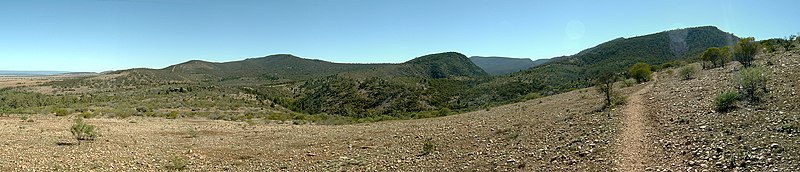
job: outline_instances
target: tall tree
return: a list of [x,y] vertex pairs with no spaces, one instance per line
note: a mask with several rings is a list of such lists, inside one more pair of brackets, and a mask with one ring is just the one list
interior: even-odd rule
[[733,54],[733,49],[729,46],[725,46],[720,49],[720,55],[721,55],[719,59],[721,66],[722,67],[724,68],[726,63],[730,62],[732,58]]
[[755,42],[753,37],[747,37],[749,38],[740,39],[740,40],[734,48],[734,52],[735,58],[738,61],[743,64],[744,67],[750,67],[755,57],[758,53],[760,48],[758,43]]

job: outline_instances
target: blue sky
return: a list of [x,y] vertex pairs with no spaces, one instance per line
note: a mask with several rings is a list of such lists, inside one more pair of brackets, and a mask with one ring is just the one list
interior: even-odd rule
[[800,33],[800,1],[737,1],[721,0],[703,1],[689,0],[639,1],[503,0],[252,0],[51,0],[9,0],[0,3],[0,70],[34,70],[99,71],[124,69],[138,67],[159,68],[193,59],[222,62],[282,53],[336,62],[372,63],[377,62],[401,62],[426,54],[449,51],[456,51],[471,56],[495,56],[522,57],[535,59],[574,54],[581,50],[618,37],[629,37],[686,27],[713,25],[739,36],[751,36],[761,39],[780,37]]

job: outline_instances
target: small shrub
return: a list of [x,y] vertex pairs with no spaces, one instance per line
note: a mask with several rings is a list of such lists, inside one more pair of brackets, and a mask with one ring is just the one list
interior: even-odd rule
[[142,106],[138,107],[135,108],[137,112],[143,113],[147,112],[151,112],[150,108]]
[[94,140],[97,136],[97,134],[95,130],[95,126],[93,125],[86,124],[83,120],[83,118],[78,118],[74,120],[74,124],[71,126],[70,130],[74,137],[79,141],[79,145],[81,140]]
[[170,170],[176,170],[178,171],[185,170],[189,163],[189,161],[185,158],[181,156],[175,156],[171,158],[170,159],[170,164],[166,167]]
[[728,91],[727,92],[723,92],[717,95],[714,100],[714,105],[717,111],[720,112],[726,112],[732,109],[736,108],[736,103],[738,95],[736,92]]
[[86,118],[86,119],[94,117],[94,114],[91,112],[85,111],[87,112],[82,112],[81,115],[82,118]]
[[527,101],[528,100],[536,99],[542,97],[543,97],[540,93],[534,92],[530,92],[532,93],[529,93],[523,97],[523,100]]
[[665,69],[667,69],[675,66],[674,65],[672,62],[666,62],[668,63],[664,63],[660,65],[660,68]]
[[174,111],[172,111],[166,115],[166,118],[169,119],[174,119],[178,118],[179,115],[178,112]]
[[623,83],[625,87],[635,86],[633,85],[635,85],[637,81],[635,79],[631,78],[624,80]]
[[667,75],[671,75],[675,72],[671,69],[669,69],[666,71]]
[[608,107],[614,107],[619,105],[623,105],[627,103],[627,97],[624,96],[618,93],[614,92],[615,93],[612,93],[611,101],[611,105]]
[[693,65],[687,65],[685,66],[680,68],[679,74],[682,79],[684,80],[688,80],[694,78],[694,77],[698,71],[697,67]]
[[188,129],[188,133],[190,138],[196,138],[198,136],[199,132],[193,127],[189,127]]
[[520,135],[520,133],[515,131],[516,132],[512,132],[507,135],[507,140],[508,140],[512,141],[518,139]]
[[66,116],[70,114],[70,113],[67,109],[59,108],[55,110],[54,111],[55,115],[58,116]]
[[286,121],[292,119],[292,115],[290,114],[282,113],[274,112],[276,113],[271,113],[266,116],[267,119],[269,120],[282,121]]
[[423,143],[423,147],[421,152],[420,152],[419,156],[423,156],[428,155],[433,151],[435,147],[433,142],[432,138],[427,138]]
[[763,96],[767,93],[766,84],[767,77],[763,74],[763,70],[759,67],[748,67],[740,70],[738,80],[739,88],[739,92],[743,98],[752,102],[757,102]]
[[28,114],[24,114],[20,115],[20,120],[23,122],[34,122],[34,121],[31,117],[30,119],[30,115]]

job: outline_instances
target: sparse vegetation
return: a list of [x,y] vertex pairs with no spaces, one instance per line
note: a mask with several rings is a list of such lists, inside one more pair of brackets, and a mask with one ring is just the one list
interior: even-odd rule
[[599,71],[598,72],[595,76],[595,81],[594,79],[595,86],[598,90],[599,92],[603,94],[605,98],[605,102],[604,107],[605,108],[612,106],[613,106],[612,97],[614,90],[613,91],[614,84],[617,80],[618,78],[614,72],[607,68]]
[[192,127],[188,127],[188,130],[189,138],[195,138],[197,137],[199,133],[196,128]]
[[760,46],[764,48],[765,52],[769,53],[774,52],[781,50],[784,51],[788,51],[797,46],[793,44],[798,40],[796,35],[791,35],[787,38],[775,38],[759,41],[760,45]]
[[635,79],[631,78],[627,79],[626,78],[623,82],[624,86],[627,87],[633,86],[637,84],[637,81]]
[[434,143],[432,138],[428,138],[423,142],[423,146],[421,151],[419,154],[419,156],[423,156],[428,155],[434,151],[435,147]]
[[611,103],[610,107],[613,107],[621,105],[625,105],[627,102],[627,97],[619,93],[613,93],[612,97],[611,98]]
[[86,119],[94,117],[94,113],[86,111],[87,112],[82,112],[80,116],[81,117]]
[[679,76],[680,74],[681,79],[686,80],[693,79],[698,71],[697,67],[693,65],[687,65],[682,67],[681,67],[679,71]]
[[716,110],[720,112],[726,112],[732,109],[736,109],[736,103],[738,98],[738,94],[735,92],[731,91],[727,91],[719,94],[714,98],[714,105]]
[[186,169],[189,164],[189,162],[185,157],[181,156],[174,156],[169,159],[169,164],[167,165],[167,169],[170,170],[181,171]]
[[74,124],[71,126],[70,130],[73,135],[76,140],[77,138],[79,145],[81,140],[94,140],[97,136],[94,125],[86,124],[83,119],[79,117],[74,120]]
[[24,114],[20,115],[20,120],[24,122],[34,122],[34,121],[31,117],[30,119],[30,115],[28,114]]
[[66,116],[70,114],[70,112],[66,109],[60,108],[58,108],[54,110],[55,115],[58,116]]
[[765,76],[762,67],[749,67],[740,70],[738,74],[738,78],[739,92],[741,94],[742,98],[751,102],[758,102],[767,92],[766,84],[767,80],[767,76]]

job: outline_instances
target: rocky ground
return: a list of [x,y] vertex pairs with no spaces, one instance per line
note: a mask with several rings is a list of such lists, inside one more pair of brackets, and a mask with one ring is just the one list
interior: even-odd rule
[[800,170],[800,111],[799,103],[800,97],[796,92],[800,91],[796,86],[800,77],[800,53],[796,50],[790,53],[784,52],[760,55],[757,59],[756,64],[763,66],[769,78],[767,85],[769,92],[764,101],[757,104],[740,102],[736,110],[726,113],[714,112],[713,98],[721,91],[736,91],[736,73],[742,67],[736,61],[727,67],[700,71],[695,79],[683,80],[674,75],[662,75],[662,79],[655,84],[651,92],[646,93],[649,125],[648,137],[654,152],[651,156],[652,162],[651,169],[659,171],[795,171]]
[[[619,109],[598,112],[602,99],[592,88],[463,114],[437,118],[335,126],[273,124],[266,121],[244,122],[214,121],[203,119],[173,119],[132,117],[124,119],[96,118],[85,120],[90,124],[97,125],[100,136],[94,141],[83,141],[79,145],[68,130],[75,117],[31,116],[24,120],[18,115],[0,116],[0,135],[7,139],[0,141],[0,166],[2,171],[81,170],[106,171],[128,170],[137,171],[167,170],[174,168],[173,162],[181,158],[187,160],[185,169],[195,171],[281,171],[469,171],[604,171],[615,168],[619,117]],[[624,88],[624,93],[629,94],[643,86]]]

